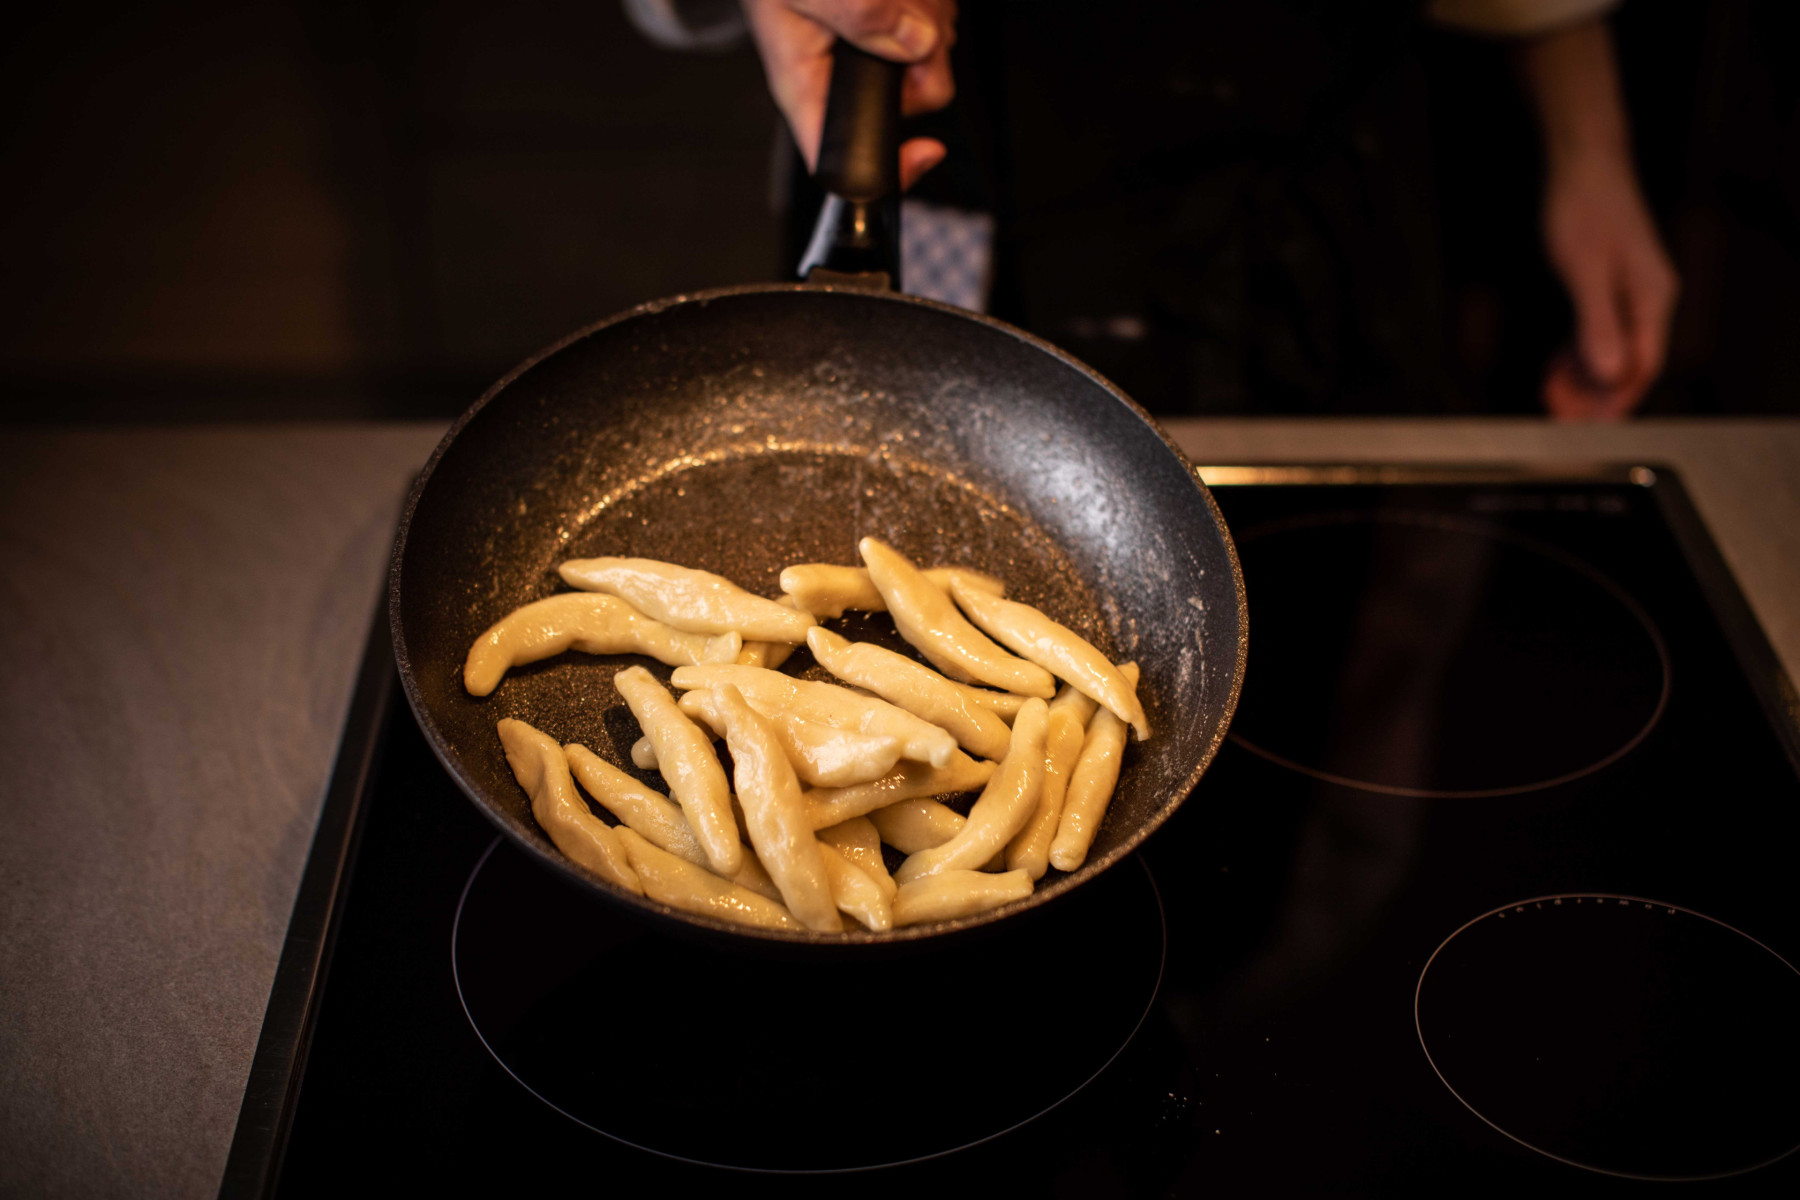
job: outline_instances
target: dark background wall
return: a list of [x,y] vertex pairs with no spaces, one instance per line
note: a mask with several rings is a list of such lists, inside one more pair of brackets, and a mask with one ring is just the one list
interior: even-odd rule
[[[583,323],[643,300],[687,289],[781,276],[781,227],[770,197],[776,119],[751,50],[682,55],[653,47],[628,26],[615,0],[359,5],[322,0],[184,1],[129,10],[54,5],[15,18],[0,77],[9,118],[0,152],[0,272],[0,404],[10,420],[450,415],[525,354]],[[1661,411],[1770,411],[1800,407],[1800,145],[1793,69],[1800,21],[1786,0],[1630,1],[1617,22],[1645,181],[1686,282],[1669,374],[1649,406]],[[1542,356],[1567,334],[1567,311],[1536,250],[1536,148],[1502,55],[1487,42],[1423,35],[1449,296],[1444,326],[1468,405],[1529,409]]]
[[456,411],[524,354],[597,317],[668,292],[771,277],[777,233],[766,192],[775,115],[753,53],[677,54],[651,46],[629,26],[615,0],[360,5],[322,0],[184,1],[112,14],[55,5],[9,41],[4,74],[9,112],[0,213],[0,260],[9,283],[0,313],[0,375],[14,415],[430,414]]

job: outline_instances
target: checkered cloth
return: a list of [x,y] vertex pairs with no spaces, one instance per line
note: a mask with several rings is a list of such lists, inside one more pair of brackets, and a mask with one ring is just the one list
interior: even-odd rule
[[992,274],[994,219],[991,214],[929,204],[907,198],[901,206],[902,289],[909,294],[934,299],[978,312],[986,310]]

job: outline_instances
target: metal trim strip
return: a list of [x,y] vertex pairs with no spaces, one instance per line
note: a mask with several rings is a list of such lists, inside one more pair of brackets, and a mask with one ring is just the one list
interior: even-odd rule
[[384,590],[370,627],[347,717],[275,976],[220,1187],[220,1197],[247,1200],[274,1194],[341,918],[367,807],[364,801],[378,768],[385,740],[381,735],[397,695],[397,678],[388,631]]

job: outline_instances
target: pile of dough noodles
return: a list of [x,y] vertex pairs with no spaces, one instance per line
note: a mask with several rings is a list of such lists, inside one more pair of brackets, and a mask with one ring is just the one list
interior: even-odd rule
[[[564,562],[559,574],[575,590],[527,604],[479,637],[464,663],[464,686],[476,697],[491,694],[509,668],[573,649],[595,654],[643,654],[671,666],[679,700],[641,665],[617,672],[613,682],[645,734],[630,754],[640,769],[658,769],[670,789],[666,797],[577,742],[565,746],[520,720],[497,723],[505,754],[537,820],[563,854],[617,886],[682,910],[755,926],[842,932],[842,913],[872,931],[960,917],[1025,898],[1050,866],[1070,872],[1083,863],[1116,785],[1128,728],[1148,737],[1134,664],[1114,665],[1091,644],[1033,607],[1008,600],[999,581],[965,568],[920,569],[890,546],[868,537],[859,544],[864,567],[803,564],[782,571],[780,601],[751,594],[719,576],[649,559],[595,558]],[[817,623],[851,609],[889,612],[900,634],[937,670],[879,645],[851,642]],[[802,642],[841,685],[797,679],[777,669]],[[981,791],[965,818],[938,798]],[[576,789],[576,782],[620,823],[596,817]],[[907,857],[891,876],[883,860],[883,842]],[[713,743],[724,739],[734,768],[729,781]]]

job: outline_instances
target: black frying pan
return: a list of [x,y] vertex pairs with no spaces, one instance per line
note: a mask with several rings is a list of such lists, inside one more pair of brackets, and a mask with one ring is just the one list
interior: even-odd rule
[[[1132,401],[1077,360],[1015,328],[959,309],[866,286],[893,277],[890,170],[878,191],[840,200],[815,255],[838,282],[739,287],[655,301],[584,329],[515,369],[452,426],[420,475],[403,514],[390,574],[390,619],[404,691],[433,750],[470,798],[517,846],[610,899],[680,931],[717,935],[735,943],[904,944],[990,924],[1050,903],[1125,857],[1185,800],[1220,744],[1240,691],[1246,653],[1244,593],[1237,558],[1217,507],[1179,451]],[[475,636],[509,610],[562,589],[554,568],[565,558],[606,554],[663,558],[718,573],[771,596],[782,566],[807,561],[853,563],[863,535],[881,536],[922,564],[964,564],[1001,576],[1011,596],[1036,604],[1119,660],[1137,659],[1152,740],[1130,744],[1117,793],[1084,867],[1066,876],[1052,870],[1028,900],[962,920],[871,935],[761,931],[688,914],[619,891],[566,860],[537,826],[505,762],[494,723],[516,716],[563,742],[579,741],[626,769],[637,727],[609,681],[634,659],[567,655],[513,671],[489,698],[464,692],[460,667]],[[893,161],[898,75],[873,59],[840,56],[832,113],[840,117],[848,81],[876,77],[887,123],[862,121]],[[858,620],[851,635],[895,644],[885,615]],[[803,650],[784,669],[823,676]],[[830,136],[820,176],[839,186]]]

